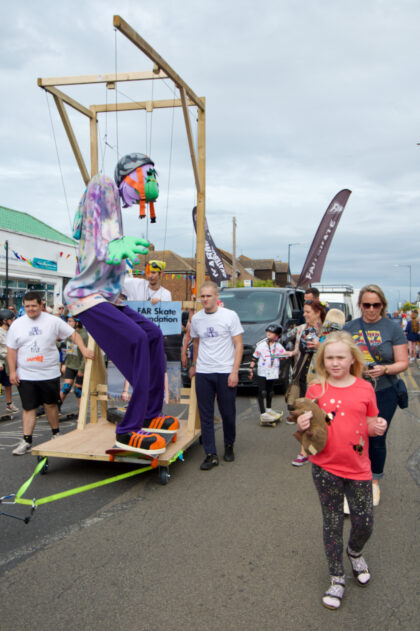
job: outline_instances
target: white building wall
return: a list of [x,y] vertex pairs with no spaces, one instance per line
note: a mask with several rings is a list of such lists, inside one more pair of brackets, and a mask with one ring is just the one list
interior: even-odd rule
[[[0,228],[0,274],[0,278],[4,281],[6,274],[6,255],[5,242],[8,241],[9,255],[8,275],[10,280],[15,280],[28,283],[54,285],[53,306],[62,302],[63,278],[71,278],[75,275],[77,246],[10,231]],[[56,264],[56,270],[33,267],[28,261],[35,258],[48,262],[44,264],[52,267]],[[18,259],[13,252],[22,258]]]

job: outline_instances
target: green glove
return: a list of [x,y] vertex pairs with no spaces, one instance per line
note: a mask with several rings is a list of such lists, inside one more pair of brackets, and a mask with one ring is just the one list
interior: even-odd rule
[[106,259],[106,263],[112,265],[110,264],[119,265],[123,259],[129,259],[133,264],[137,264],[139,261],[137,254],[148,254],[148,247],[150,244],[147,240],[130,236],[123,236],[125,237],[111,241],[108,245],[108,255]]

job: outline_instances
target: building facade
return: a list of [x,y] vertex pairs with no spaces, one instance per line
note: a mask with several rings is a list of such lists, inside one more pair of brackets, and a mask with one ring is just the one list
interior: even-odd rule
[[68,280],[74,276],[76,265],[77,242],[52,228],[43,222],[28,214],[0,206],[0,304],[2,308],[12,304],[18,309],[21,305],[24,294],[30,290],[37,290],[46,302],[52,308],[63,301],[63,290]]

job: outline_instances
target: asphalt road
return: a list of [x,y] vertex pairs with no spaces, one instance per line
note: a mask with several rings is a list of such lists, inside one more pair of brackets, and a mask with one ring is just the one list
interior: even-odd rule
[[[367,589],[358,588],[347,569],[347,586],[341,610],[333,613],[321,607],[320,599],[328,584],[328,573],[322,545],[321,513],[311,478],[310,464],[300,468],[290,466],[299,446],[292,435],[295,428],[284,423],[274,428],[259,427],[256,398],[242,392],[238,398],[238,432],[235,463],[224,463],[207,473],[198,470],[203,457],[201,445],[193,445],[185,454],[185,461],[172,464],[169,485],[162,486],[155,471],[39,507],[29,523],[0,515],[1,629],[21,630],[29,626],[58,631],[79,627],[91,630],[123,628],[127,631],[176,630],[273,630],[292,631],[343,628],[360,631],[417,630],[418,624],[420,573],[419,569],[420,405],[420,372],[412,365],[404,376],[410,392],[410,409],[396,411],[388,438],[389,452],[380,506],[375,509],[375,531],[365,550],[373,578]],[[36,477],[25,496],[41,497],[128,471],[134,466],[50,458],[49,474]],[[34,456],[13,457],[10,450],[21,434],[18,414],[14,421],[0,422],[0,496],[15,492],[33,471],[37,461]],[[50,433],[45,421],[40,418],[34,443],[44,441]],[[0,510],[22,516],[28,515],[28,507],[0,504]],[[275,409],[285,409],[283,396],[275,399]],[[74,428],[74,420],[63,424],[63,431]],[[216,437],[222,452],[222,434],[219,426]],[[70,400],[65,407],[70,410],[75,402]]]

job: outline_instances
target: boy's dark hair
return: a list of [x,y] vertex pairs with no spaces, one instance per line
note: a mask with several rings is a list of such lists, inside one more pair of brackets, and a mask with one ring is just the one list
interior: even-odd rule
[[29,291],[24,295],[23,300],[23,302],[28,301],[36,300],[38,304],[42,304],[42,300],[41,296],[38,292],[34,291]]
[[314,297],[314,298],[318,298],[320,294],[318,288],[314,287],[309,287],[305,290],[305,294],[311,293]]

